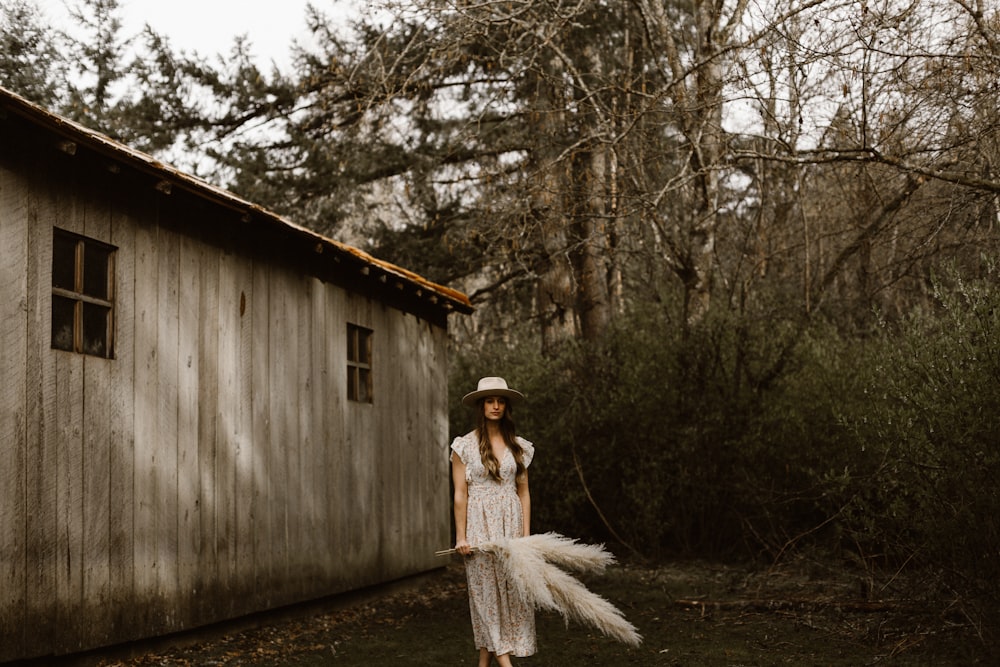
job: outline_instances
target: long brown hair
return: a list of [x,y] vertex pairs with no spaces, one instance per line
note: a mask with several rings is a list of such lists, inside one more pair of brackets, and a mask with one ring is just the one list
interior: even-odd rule
[[[483,465],[491,478],[498,482],[502,479],[500,473],[500,463],[495,456],[489,438],[484,407],[485,397],[476,402],[477,413],[476,422],[476,430],[478,438],[480,454]],[[517,440],[511,400],[505,398],[505,409],[498,425],[504,442],[513,454],[516,464],[516,472],[515,479],[521,479],[526,469],[523,462],[523,449]]]

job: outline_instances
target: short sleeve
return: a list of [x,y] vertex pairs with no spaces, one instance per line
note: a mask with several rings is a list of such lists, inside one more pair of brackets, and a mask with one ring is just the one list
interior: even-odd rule
[[463,436],[456,437],[453,441],[450,448],[459,458],[465,466],[465,477],[467,481],[471,481],[472,471],[470,465],[473,456],[472,452],[478,451],[472,432]]
[[522,461],[526,469],[529,466],[534,457],[534,446],[532,442],[518,436],[518,441],[522,449]]
[[[454,453],[458,454],[458,458],[462,459],[462,463],[465,463],[465,448],[463,445],[462,438],[456,438],[451,441],[451,449]],[[451,454],[448,454],[448,458],[451,458]]]
[[450,449],[453,452],[461,459],[464,464],[468,465],[466,457],[466,440],[464,436],[460,436],[455,438],[451,444]]

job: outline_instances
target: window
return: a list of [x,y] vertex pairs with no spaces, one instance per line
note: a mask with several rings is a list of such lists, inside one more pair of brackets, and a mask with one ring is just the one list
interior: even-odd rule
[[114,248],[101,242],[54,228],[53,237],[52,283],[52,319],[51,348],[107,358],[113,358],[114,306],[113,302]]
[[354,401],[372,403],[372,377],[371,373],[372,357],[372,331],[355,325],[347,324],[347,369],[348,399]]

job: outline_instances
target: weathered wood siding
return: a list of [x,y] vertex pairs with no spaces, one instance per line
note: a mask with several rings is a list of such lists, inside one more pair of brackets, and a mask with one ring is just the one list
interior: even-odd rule
[[[53,162],[0,158],[0,378],[0,661],[84,649],[178,630],[398,578],[439,566],[432,553],[449,541],[447,457],[446,330],[437,325],[297,270],[294,258],[268,257],[239,236],[222,241],[198,230],[213,228],[212,212],[180,204],[177,196],[130,190],[115,173],[74,169],[72,157]],[[115,358],[109,360],[50,349],[52,236],[54,226],[115,245]],[[346,400],[346,323],[373,330],[373,404]]]

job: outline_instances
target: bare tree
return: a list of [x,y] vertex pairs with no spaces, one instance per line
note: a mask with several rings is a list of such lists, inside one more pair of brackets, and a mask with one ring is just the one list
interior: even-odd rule
[[205,175],[272,209],[467,290],[481,307],[473,326],[501,336],[528,329],[547,350],[570,338],[600,339],[617,311],[676,296],[682,304],[681,327],[696,326],[713,306],[806,322],[818,313],[834,316],[878,308],[905,312],[934,262],[949,257],[975,266],[974,251],[995,239],[998,207],[997,11],[980,0],[696,0],[691,3],[588,0],[395,0],[379,3],[382,11],[361,16],[348,33],[313,8],[309,17],[317,47],[298,52],[294,78],[260,72],[237,43],[225,66],[173,53],[167,41],[148,32],[140,46],[148,51],[126,73],[142,83],[129,98],[114,99],[108,84],[122,71],[112,0],[90,0],[101,61],[90,93],[103,117],[87,120],[148,151],[176,149],[179,137],[219,168]]
[[[743,166],[750,179],[744,206],[758,216],[753,225],[744,217],[742,237],[758,242],[757,258],[746,257],[744,265],[758,268],[758,275],[744,274],[740,288],[782,266],[776,280],[801,285],[797,302],[805,317],[834,308],[860,324],[875,310],[901,313],[923,297],[929,270],[943,260],[960,260],[973,269],[983,248],[996,247],[995,176],[989,177],[996,132],[995,42],[980,11],[949,0],[914,2],[887,0],[883,2],[828,3],[780,22],[781,30],[765,31],[752,49],[742,50],[742,75],[729,99],[751,99],[748,127],[732,143],[735,163]],[[733,268],[740,240],[724,265]],[[760,17],[750,22],[764,26],[772,19]]]

